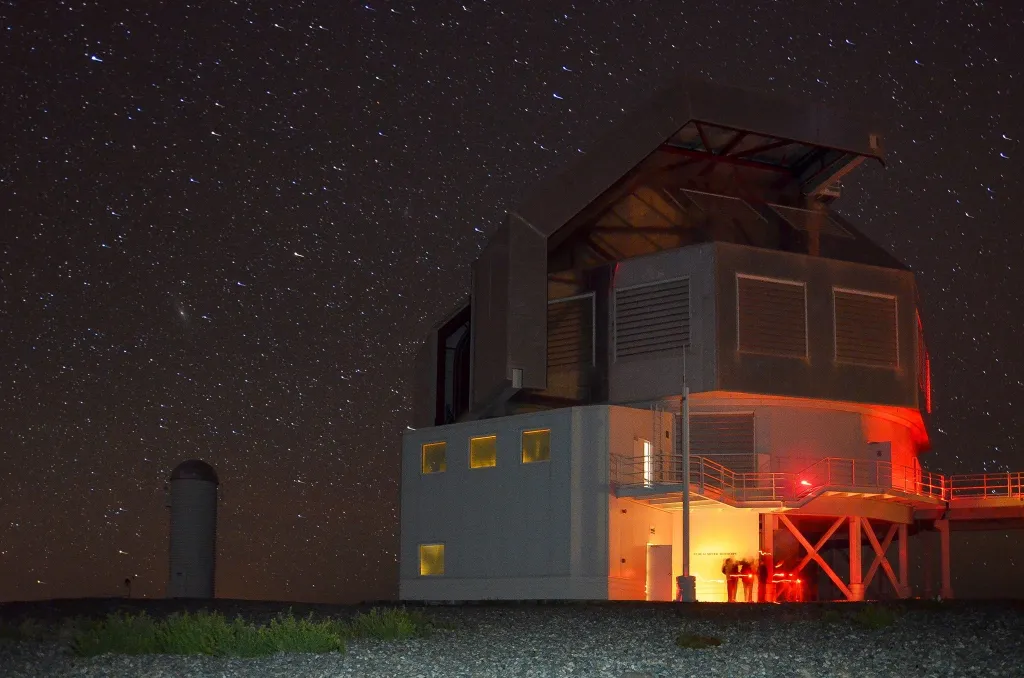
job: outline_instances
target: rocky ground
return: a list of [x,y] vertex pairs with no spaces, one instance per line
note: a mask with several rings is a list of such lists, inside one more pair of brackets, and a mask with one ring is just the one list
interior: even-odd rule
[[[913,677],[1024,676],[1024,605],[1017,603],[985,603],[956,601],[943,603],[910,602],[884,608],[894,614],[859,605],[587,604],[498,604],[426,607],[425,612],[447,628],[428,638],[395,642],[354,640],[344,654],[274,656],[249,660],[186,656],[104,656],[86,659],[73,657],[61,642],[0,641],[0,676],[162,677],[211,676],[423,677],[573,676],[631,678],[663,676],[808,677]],[[33,617],[50,625],[75,616],[101,616],[114,610],[141,611],[158,617],[180,609],[217,609],[230,616],[238,614],[252,621],[266,621],[289,607],[295,615],[313,614],[343,618],[367,607],[216,601],[213,605],[163,601],[64,601],[0,605],[0,620],[10,623]],[[703,649],[679,648],[675,642],[680,633],[713,637],[723,641],[720,646]]]

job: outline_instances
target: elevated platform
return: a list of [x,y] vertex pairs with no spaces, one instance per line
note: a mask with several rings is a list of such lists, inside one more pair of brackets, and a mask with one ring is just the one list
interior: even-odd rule
[[[1007,522],[1024,529],[1024,472],[954,475],[948,476],[880,461],[826,458],[796,473],[769,472],[737,473],[709,459],[695,456],[690,459],[690,497],[692,507],[721,504],[739,508],[757,508],[769,511],[797,511],[820,499],[829,499],[831,504],[871,500],[896,504],[910,509],[908,519],[915,521],[947,520],[954,524],[966,521]],[[675,454],[659,454],[647,459],[613,456],[611,477],[616,496],[631,499],[667,510],[682,510],[682,457]]]

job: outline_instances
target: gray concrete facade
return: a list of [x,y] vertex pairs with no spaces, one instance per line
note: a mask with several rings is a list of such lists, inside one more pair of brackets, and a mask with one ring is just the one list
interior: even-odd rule
[[[542,599],[600,599],[608,597],[608,453],[609,407],[589,406],[455,424],[407,432],[403,443],[401,505],[400,598],[406,600]],[[523,464],[521,456],[521,438],[523,431],[550,429],[550,461]],[[497,435],[497,459],[494,467],[471,469],[469,463],[469,441],[472,437]],[[419,576],[419,544],[445,544],[443,576]],[[423,443],[446,442],[446,470],[440,473],[422,474],[421,459]]]

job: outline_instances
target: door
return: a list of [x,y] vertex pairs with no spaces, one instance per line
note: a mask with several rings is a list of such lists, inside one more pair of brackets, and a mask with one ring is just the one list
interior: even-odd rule
[[657,545],[647,544],[646,601],[673,601],[672,565],[672,545]]

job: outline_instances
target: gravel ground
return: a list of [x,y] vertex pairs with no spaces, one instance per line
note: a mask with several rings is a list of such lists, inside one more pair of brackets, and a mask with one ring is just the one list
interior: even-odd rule
[[[634,678],[670,676],[801,677],[921,677],[1024,676],[1024,605],[957,601],[940,604],[912,603],[900,605],[896,623],[876,631],[862,628],[851,621],[859,605],[769,605],[577,604],[427,607],[427,615],[452,627],[429,638],[397,642],[352,641],[346,654],[276,656],[251,660],[171,656],[107,656],[85,659],[73,658],[61,644],[0,641],[0,677],[9,678],[28,676],[123,677],[259,676],[320,677],[549,677],[572,676]],[[0,606],[0,617],[9,621],[27,616],[52,620],[83,613],[52,606],[35,609]],[[678,649],[673,641],[680,630],[722,639],[721,647],[699,650]],[[221,611],[242,614],[252,620],[266,619],[287,605],[240,603]],[[312,610],[342,618],[358,608],[294,606],[296,614]],[[172,609],[156,600],[148,610],[156,616]]]

